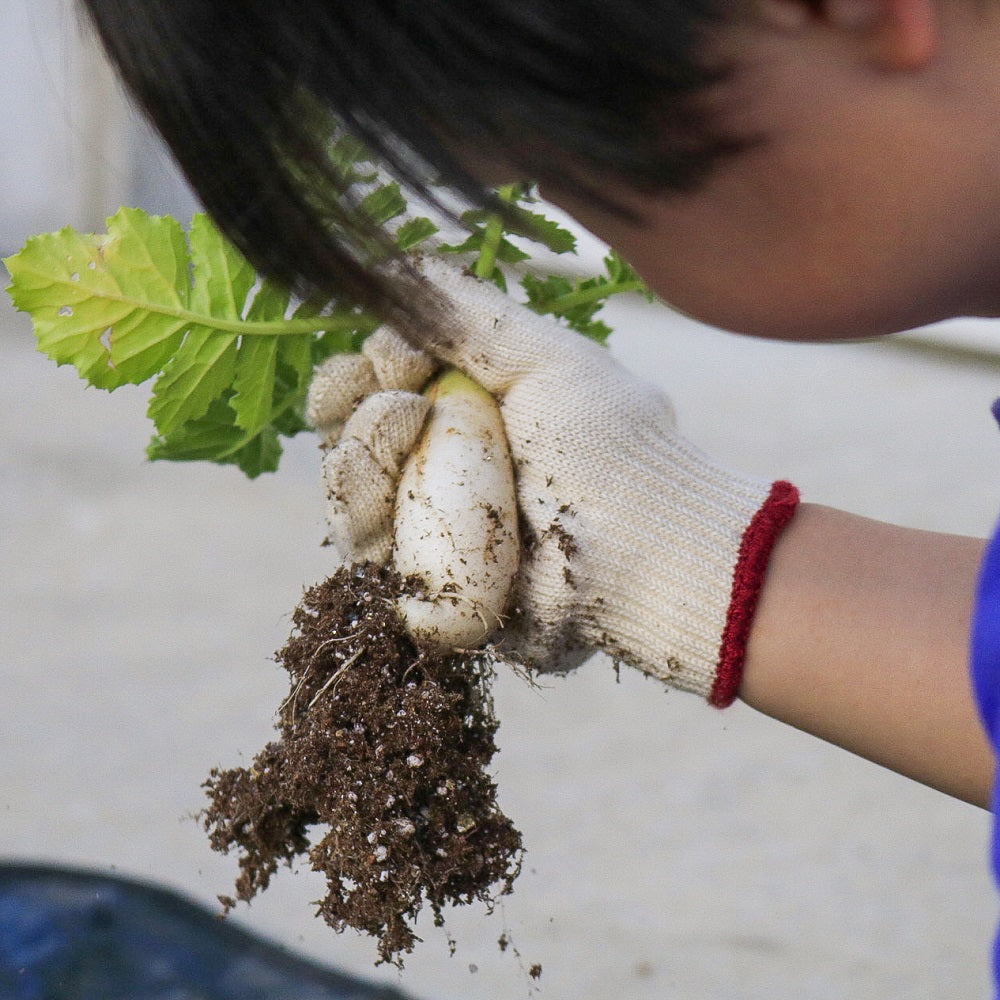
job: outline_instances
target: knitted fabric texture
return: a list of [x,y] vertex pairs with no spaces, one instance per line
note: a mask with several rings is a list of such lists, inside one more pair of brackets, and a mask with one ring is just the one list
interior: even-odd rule
[[[608,350],[524,308],[493,287],[463,275],[441,261],[427,259],[422,269],[448,310],[442,323],[424,336],[430,354],[461,369],[494,394],[499,401],[517,474],[517,496],[524,534],[524,551],[509,621],[496,638],[498,651],[540,670],[566,671],[598,649],[676,687],[726,705],[738,687],[741,657],[770,548],[794,507],[786,490],[776,509],[772,484],[721,468],[677,433],[671,402],[657,389],[641,381],[616,362]],[[385,451],[377,431],[349,437],[326,459],[331,535],[346,560],[371,551],[371,525],[364,538],[347,511],[343,493],[353,491],[387,515],[384,502],[375,503],[397,471],[370,458]],[[329,425],[345,415],[328,413],[320,392],[309,403],[315,419]],[[352,394],[341,386],[330,387],[328,396],[339,405]],[[730,625],[722,681],[718,670],[728,621]],[[730,611],[734,592],[740,608]]]

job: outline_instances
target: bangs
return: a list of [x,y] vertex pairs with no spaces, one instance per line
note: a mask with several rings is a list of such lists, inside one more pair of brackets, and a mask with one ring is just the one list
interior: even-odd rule
[[164,138],[189,183],[219,226],[260,271],[306,294],[345,295],[382,316],[404,307],[411,293],[397,270],[391,279],[370,264],[374,256],[393,252],[389,239],[359,207],[328,154],[332,137],[343,129],[364,142],[388,173],[454,218],[458,205],[503,209],[453,152],[470,148],[479,162],[502,161],[526,180],[550,181],[600,200],[600,187],[575,178],[611,175],[641,187],[688,189],[740,144],[713,131],[694,98],[722,77],[722,70],[698,64],[699,39],[720,15],[703,0],[669,3],[526,0],[498,3],[487,0],[385,0],[362,3],[304,0],[284,4],[258,0],[83,0],[97,31],[130,92]]

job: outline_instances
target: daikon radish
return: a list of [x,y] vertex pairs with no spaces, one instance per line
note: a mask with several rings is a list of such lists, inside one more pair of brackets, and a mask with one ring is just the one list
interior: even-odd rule
[[509,603],[520,556],[513,466],[499,407],[491,395],[461,372],[451,368],[436,378],[427,391],[433,404],[419,442],[404,465],[396,498],[394,566],[403,576],[417,575],[427,588],[420,594],[399,599],[399,608],[412,634],[443,649],[479,647],[501,623]]

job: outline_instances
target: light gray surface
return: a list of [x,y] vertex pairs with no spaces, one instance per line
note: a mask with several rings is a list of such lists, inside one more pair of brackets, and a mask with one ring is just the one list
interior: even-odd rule
[[98,228],[121,203],[141,205],[151,212],[171,212],[187,222],[197,205],[158,141],[128,104],[92,33],[77,0],[4,0],[0,5],[0,83],[4,98],[0,105],[0,256],[17,250],[29,234],[69,226],[86,229]]
[[[273,888],[237,919],[322,960],[393,981],[426,999],[522,997],[533,990],[525,966],[542,963],[541,996],[579,1000],[678,998],[918,998],[987,996],[987,953],[996,907],[985,864],[987,816],[739,707],[721,713],[634,676],[597,661],[538,692],[506,673],[496,684],[502,751],[495,765],[504,805],[524,833],[528,862],[514,894],[492,918],[475,909],[449,921],[458,952],[432,926],[404,972],[374,969],[371,942],[333,934],[311,914],[320,886],[308,871],[281,871]],[[244,763],[269,738],[284,679],[268,655],[282,643],[301,587],[327,574],[315,444],[299,438],[278,474],[249,484],[231,469],[146,463],[141,452],[149,433],[142,391],[96,392],[33,352],[28,323],[0,306],[0,567],[0,734],[0,854],[76,862],[154,879],[209,901],[229,890],[236,862],[213,856],[193,815],[203,805],[199,785],[212,765]],[[751,473],[793,478],[808,498],[923,527],[979,534],[989,532],[997,506],[1000,441],[987,413],[1000,385],[996,372],[928,362],[886,348],[775,345],[732,338],[635,302],[615,307],[616,350],[630,365],[669,387],[688,435],[712,454]],[[496,945],[505,930],[522,953],[524,966]]]

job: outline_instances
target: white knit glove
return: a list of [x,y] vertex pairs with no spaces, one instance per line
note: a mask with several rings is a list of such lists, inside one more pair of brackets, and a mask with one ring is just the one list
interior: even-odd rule
[[[448,305],[444,321],[424,337],[429,354],[464,371],[499,399],[516,471],[523,549],[511,618],[493,639],[498,650],[539,670],[567,670],[597,649],[679,688],[699,693],[720,707],[730,703],[738,691],[746,640],[772,545],[793,512],[799,495],[791,484],[762,482],[722,469],[677,434],[671,404],[657,389],[636,379],[597,344],[521,306],[493,286],[464,275],[436,258],[427,258],[420,266]],[[332,542],[345,560],[386,559],[391,551],[393,502],[400,465],[417,438],[428,405],[417,393],[435,364],[385,328],[365,341],[363,355],[334,357],[316,373],[310,396],[309,418],[331,447],[324,461]]]

